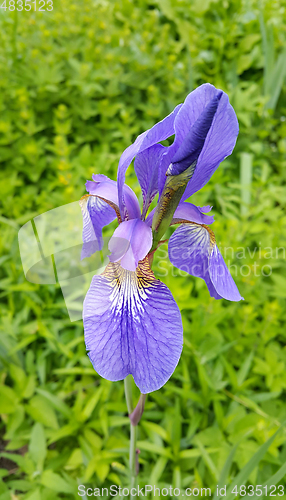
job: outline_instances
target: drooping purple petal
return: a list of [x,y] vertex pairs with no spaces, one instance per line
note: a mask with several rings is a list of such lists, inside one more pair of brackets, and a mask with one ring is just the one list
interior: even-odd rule
[[150,129],[138,136],[134,143],[127,148],[122,154],[119,162],[117,179],[118,183],[118,194],[120,211],[123,217],[126,211],[125,207],[126,205],[125,193],[123,191],[123,187],[125,180],[125,172],[135,156],[161,141],[166,139],[174,134],[174,121],[181,106],[180,103],[173,111],[173,112],[161,121],[156,124]]
[[224,298],[228,300],[235,301],[243,300],[227,267],[223,259],[215,242],[215,238],[213,232],[208,228],[198,224],[186,223],[180,226],[173,234],[170,239],[168,248],[170,260],[174,266],[192,275],[204,279],[208,287],[211,296],[217,299]]
[[83,221],[83,230],[82,234],[83,240],[83,244],[81,254],[81,259],[83,259],[90,256],[97,251],[102,249],[102,228],[110,223],[116,218],[116,214],[113,208],[106,203],[106,202],[95,196],[90,196],[86,195],[80,201],[80,206],[82,211]]
[[205,107],[202,112],[186,135],[172,159],[172,163],[168,171],[169,175],[178,175],[188,168],[194,161],[198,159],[204,145],[207,136],[218,108],[219,102],[223,94],[223,91],[217,91],[213,98],[208,103]]
[[214,245],[209,260],[209,272],[211,280],[217,293],[228,300],[234,301],[238,301],[242,299],[235,283],[232,277],[217,246],[218,245]]
[[139,264],[137,272],[126,271],[118,264],[109,264],[102,275],[94,277],[84,302],[83,314],[85,341],[90,359],[96,371],[103,377],[112,381],[122,380],[129,374],[133,375],[136,384],[140,390],[144,394],[160,389],[167,381],[174,371],[181,355],[183,340],[183,332],[181,318],[178,307],[166,285],[157,280],[151,271],[147,259]]
[[[122,267],[127,270],[132,271],[136,270],[139,261],[144,259],[152,246],[152,230],[146,223],[139,219],[134,219],[122,222],[115,231],[109,243],[109,250],[112,252],[109,258],[111,262],[116,262],[120,261]],[[125,245],[124,242],[130,243]]]
[[155,196],[158,192],[158,181],[159,167],[161,163],[163,155],[166,153],[167,148],[159,144],[155,144],[137,155],[134,162],[134,168],[140,185],[142,190],[143,202],[142,218],[144,219],[148,209],[151,203]]
[[[118,206],[118,195],[117,182],[110,179],[106,176],[102,174],[92,174],[93,181],[86,181],[86,188],[90,194],[94,194],[100,196],[112,202]],[[139,218],[141,214],[139,203],[137,198],[135,194],[131,188],[124,183],[123,189],[127,212],[128,214],[128,219]]]
[[[205,215],[204,212],[207,212],[210,207],[201,207],[203,208],[198,207],[193,204],[186,202],[180,202],[174,214],[173,219],[182,219],[186,220],[200,224],[206,224],[208,225],[214,223],[214,216]],[[207,208],[207,210],[203,209]]]
[[[193,176],[189,182],[182,200],[186,199],[204,186],[209,180],[223,159],[230,155],[235,145],[239,128],[235,112],[229,102],[228,96],[223,92],[210,128],[206,138],[195,169]],[[199,118],[210,101],[217,96],[218,90],[210,84],[204,84],[192,92],[188,95],[175,120],[175,141],[173,147],[175,154],[198,118]]]
[[208,273],[208,259],[210,243],[210,235],[207,230],[198,224],[187,223],[181,225],[175,230],[170,239],[168,249],[170,261],[177,267],[191,275],[203,278],[203,280]]

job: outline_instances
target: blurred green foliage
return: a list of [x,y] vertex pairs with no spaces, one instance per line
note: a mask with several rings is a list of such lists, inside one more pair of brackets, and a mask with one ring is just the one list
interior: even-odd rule
[[[286,95],[285,90],[286,52],[286,0],[135,0],[54,1],[54,10],[49,13],[0,10],[0,170],[1,188],[0,298],[1,302],[0,337],[0,452],[0,500],[77,498],[77,484],[97,486],[128,485],[128,450],[129,428],[122,382],[112,383],[102,379],[95,373],[85,352],[82,322],[70,323],[59,286],[42,286],[27,282],[23,274],[17,240],[18,229],[34,216],[61,205],[78,200],[85,192],[84,183],[92,174],[101,172],[115,179],[117,164],[121,153],[137,135],[165,116],[196,86],[208,81],[227,92],[239,118],[240,133],[234,154],[222,164],[207,186],[193,197],[193,203],[213,205],[216,219],[213,229],[245,301],[237,304],[211,299],[203,282],[197,278],[183,276],[167,262],[165,246],[157,252],[153,270],[170,288],[182,311],[185,338],[183,354],[175,373],[165,387],[149,396],[139,432],[140,485],[215,488],[221,478],[222,484],[230,484],[240,472],[243,483],[264,484],[278,471],[275,481],[283,485],[283,466],[286,460],[285,429],[273,436],[286,417],[285,278],[286,217],[284,211],[286,200]],[[129,168],[127,182],[140,194],[134,172]],[[257,451],[261,453],[251,469],[248,462]],[[272,436],[272,441],[260,448]]]

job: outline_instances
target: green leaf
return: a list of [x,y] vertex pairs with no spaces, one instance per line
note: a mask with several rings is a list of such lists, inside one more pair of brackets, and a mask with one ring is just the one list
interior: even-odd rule
[[73,450],[73,451],[65,466],[65,470],[73,470],[79,467],[83,462],[83,457],[82,450],[79,448],[77,448]]
[[37,388],[37,393],[41,395],[49,401],[55,409],[59,411],[68,418],[70,417],[72,413],[69,407],[58,397],[50,392],[47,391],[39,388]]
[[15,393],[12,388],[8,387],[9,386],[0,385],[0,413],[7,414],[13,413],[17,407],[18,401],[17,395]]
[[63,438],[76,434],[78,430],[80,424],[78,423],[71,423],[73,424],[68,424],[64,426],[59,429],[51,431],[49,434],[49,444],[54,443]]
[[240,158],[240,171],[241,193],[241,214],[244,215],[248,213],[249,207],[251,200],[251,195],[252,173],[252,161],[253,155],[249,153],[243,152]]
[[276,62],[274,68],[271,78],[270,84],[271,88],[269,93],[270,97],[265,107],[275,110],[284,82],[286,75],[286,48],[278,57]]
[[250,475],[253,470],[259,463],[278,434],[282,429],[285,424],[284,422],[273,435],[262,445],[249,461],[242,469],[236,477],[235,477],[227,491],[226,497],[222,497],[226,499],[224,500],[229,500],[233,495],[231,492],[236,485],[238,489],[242,484],[245,484]]
[[171,440],[174,456],[178,455],[180,451],[180,446],[182,427],[181,423],[182,421],[182,417],[181,415],[179,399],[177,398],[176,397],[174,411],[171,428]]
[[200,451],[201,451],[201,455],[205,463],[214,477],[217,482],[218,476],[218,472],[216,467],[208,452],[204,447],[199,440],[200,439],[196,439],[196,444],[197,444]]
[[67,494],[70,493],[74,493],[74,488],[65,480],[58,474],[55,473],[51,470],[45,470],[42,475],[41,480],[41,484],[46,487],[54,491]]
[[85,421],[90,417],[92,413],[99,401],[102,393],[103,389],[102,387],[99,387],[90,398],[87,403],[83,410],[81,412],[80,417],[80,421]]
[[140,449],[148,451],[152,453],[153,453],[164,456],[170,459],[172,459],[172,454],[170,448],[165,448],[149,442],[142,441],[138,441],[137,443],[137,447]]
[[108,463],[101,462],[100,464],[99,462],[96,468],[96,473],[101,483],[103,483],[109,473],[110,467]]
[[96,377],[96,371],[91,368],[86,368],[74,367],[72,368],[63,368],[55,369],[54,372],[55,374],[60,375],[95,375]]
[[[200,457],[202,456],[202,452],[200,448],[191,448],[193,449],[184,450],[180,452],[179,457],[182,459],[195,458]],[[207,448],[206,450],[208,454],[215,453],[219,452],[219,448]]]
[[31,399],[29,403],[26,407],[26,410],[28,413],[34,420],[54,429],[58,429],[58,423],[56,415],[53,409],[47,400],[47,399],[40,395],[36,395]]
[[218,491],[217,488],[213,497],[213,500],[216,500],[220,497],[217,493],[221,488],[227,484],[227,481],[234,457],[237,449],[241,441],[238,441],[232,448],[222,469],[218,482]]
[[169,459],[163,456],[162,456],[160,457],[159,457],[157,461],[156,461],[151,473],[150,480],[150,484],[158,484],[158,483],[165,468],[167,464],[168,460]]
[[32,431],[29,445],[29,449],[30,455],[35,464],[39,470],[42,470],[44,462],[47,452],[46,443],[46,439],[44,429],[42,424],[36,423],[33,428]]
[[237,380],[238,386],[241,386],[244,381],[246,378],[249,372],[253,357],[254,354],[252,350],[246,358],[239,370],[237,376]]
[[271,476],[263,485],[263,487],[267,486],[267,488],[271,486],[272,485],[276,485],[281,480],[285,477],[286,473],[286,461],[279,469],[276,473]]
[[26,496],[25,495],[25,500],[42,500],[41,497],[40,490],[41,489],[37,488],[35,490],[31,492]]
[[157,434],[162,437],[165,441],[168,441],[168,435],[165,429],[161,426],[152,422],[146,421],[143,420],[140,425],[148,431],[148,430]]
[[109,427],[121,427],[126,425],[130,425],[130,419],[127,417],[114,416],[110,416],[108,420],[109,424]]

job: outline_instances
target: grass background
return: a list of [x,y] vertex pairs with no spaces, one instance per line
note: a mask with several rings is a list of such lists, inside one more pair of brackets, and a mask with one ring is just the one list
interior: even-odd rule
[[[267,484],[285,484],[286,432],[283,428],[274,435],[286,417],[285,276],[286,217],[284,211],[286,199],[286,101],[285,84],[286,62],[286,0],[135,0],[54,1],[54,10],[48,13],[0,10],[0,226],[0,412],[1,416],[0,433],[0,500],[77,498],[77,484],[97,487],[128,484],[128,450],[129,428],[122,382],[112,383],[102,379],[94,372],[85,351],[82,322],[70,322],[59,285],[38,285],[27,282],[23,274],[17,238],[19,228],[33,217],[53,208],[78,200],[85,192],[84,182],[94,173],[103,173],[114,179],[120,154],[137,136],[171,111],[196,86],[208,81],[227,92],[238,116],[241,131],[234,152],[220,167],[206,187],[192,198],[195,204],[213,204],[216,221],[213,227],[221,249],[232,247],[226,257],[245,302],[235,303],[210,299],[204,282],[192,277],[183,277],[166,261],[166,248],[161,249],[153,270],[170,288],[182,312],[184,327],[184,350],[176,371],[165,387],[149,396],[139,432],[140,485],[214,488],[218,483]],[[134,173],[130,167],[126,181],[139,193]]]

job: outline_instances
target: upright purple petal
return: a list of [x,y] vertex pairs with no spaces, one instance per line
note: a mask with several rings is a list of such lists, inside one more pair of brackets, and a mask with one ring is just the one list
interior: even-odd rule
[[[112,252],[109,258],[111,262],[120,262],[123,268],[130,271],[135,271],[139,261],[144,259],[152,247],[152,230],[146,223],[139,219],[134,219],[122,222],[115,231],[109,243],[109,250]],[[130,244],[125,244],[126,242]]]
[[238,301],[243,299],[240,295],[235,283],[223,259],[215,242],[214,233],[206,226],[190,223],[184,223],[173,234],[170,239],[168,248],[170,260],[174,266],[192,275],[204,279],[208,287],[211,296],[217,299],[224,298],[231,301]]
[[155,144],[137,155],[134,162],[134,166],[137,177],[142,190],[143,202],[142,218],[144,219],[146,215],[149,206],[154,198],[158,192],[158,181],[159,167],[161,163],[163,155],[166,153],[167,148],[159,144]]
[[83,245],[81,255],[82,259],[90,256],[97,251],[102,249],[102,228],[112,222],[116,217],[116,213],[113,208],[101,199],[95,196],[90,196],[86,195],[80,201],[80,206],[82,211],[83,221],[83,231],[82,235],[83,239]]
[[[235,145],[239,129],[235,112],[229,102],[228,96],[223,92],[220,98],[218,106],[198,160],[193,176],[189,182],[182,200],[186,199],[204,186],[209,180],[223,159],[230,155]],[[180,146],[184,141],[194,124],[201,116],[208,105],[218,95],[218,91],[212,84],[204,84],[192,92],[188,95],[175,120],[175,141],[173,146],[174,154],[178,151]]]
[[178,175],[188,168],[194,161],[198,160],[200,154],[202,150],[207,136],[218,108],[219,102],[223,94],[223,91],[218,91],[205,107],[201,114],[197,119],[188,132],[172,159],[172,163],[168,171],[169,175]]
[[[106,176],[102,174],[92,174],[93,181],[86,181],[86,188],[89,193],[95,195],[100,196],[112,202],[118,206],[118,195],[117,182],[110,179]],[[139,203],[137,198],[135,194],[131,188],[125,184],[124,184],[123,188],[127,212],[129,218],[127,219],[140,218],[141,213]]]
[[161,121],[156,124],[150,129],[138,136],[134,143],[127,148],[122,154],[119,162],[117,179],[118,183],[118,194],[120,211],[122,215],[126,212],[126,203],[125,194],[123,191],[123,187],[125,180],[125,172],[135,156],[154,145],[166,139],[174,134],[174,121],[181,106],[179,104],[173,111],[173,112]]
[[96,371],[103,377],[112,381],[122,380],[129,374],[133,375],[136,384],[140,390],[144,394],[160,389],[167,381],[174,371],[181,355],[183,340],[183,330],[179,309],[166,285],[157,280],[151,271],[147,259],[139,264],[136,272],[126,271],[118,264],[109,264],[103,274],[99,276],[94,276],[89,290],[85,299],[83,312],[85,341],[90,359]]
[[174,214],[173,219],[180,219],[189,221],[194,222],[200,224],[211,224],[215,221],[213,216],[206,215],[203,213],[209,211],[210,207],[204,207],[200,208],[191,203],[185,202],[180,202]]

